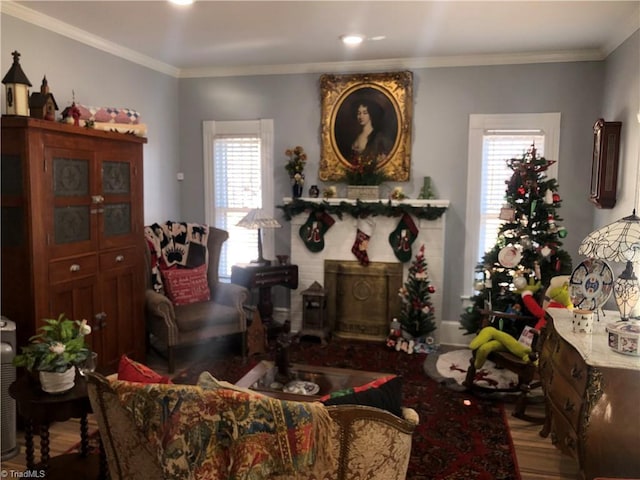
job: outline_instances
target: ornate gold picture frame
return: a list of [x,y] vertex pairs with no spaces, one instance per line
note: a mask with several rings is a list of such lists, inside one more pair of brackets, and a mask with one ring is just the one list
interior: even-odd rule
[[376,168],[382,170],[388,179],[394,181],[409,181],[410,168],[413,74],[408,71],[375,74],[322,75],[320,81],[322,106],[321,111],[322,120],[321,137],[322,141],[319,177],[322,181],[339,181],[345,179],[346,172],[354,167],[354,158],[365,153],[376,158]]

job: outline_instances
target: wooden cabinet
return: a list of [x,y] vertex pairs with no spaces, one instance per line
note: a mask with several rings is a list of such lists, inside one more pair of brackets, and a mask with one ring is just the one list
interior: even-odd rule
[[567,310],[553,309],[540,359],[540,374],[547,402],[547,422],[542,432],[543,436],[551,435],[551,439],[556,447],[577,460],[582,479],[589,480],[599,477],[626,478],[640,478],[640,458],[637,454],[637,446],[640,441],[640,424],[636,414],[640,398],[640,358],[620,354],[608,348],[605,324],[620,319],[616,312],[609,312],[598,321],[592,334],[581,334],[572,332],[572,313]]
[[145,139],[125,134],[97,131],[54,122],[20,117],[2,117],[1,191],[2,195],[2,314],[17,322],[18,345],[25,345],[45,318],[57,317],[61,312],[73,319],[87,319],[94,331],[87,339],[99,356],[99,367],[105,371],[115,371],[120,355],[124,353],[138,359],[143,359],[145,344],[144,306],[143,167],[142,156]]

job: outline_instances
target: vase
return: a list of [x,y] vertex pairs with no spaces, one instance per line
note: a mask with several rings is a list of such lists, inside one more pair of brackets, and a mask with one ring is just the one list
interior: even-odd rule
[[39,371],[39,378],[42,390],[48,393],[55,394],[62,394],[72,389],[75,384],[75,377],[76,371],[75,367],[72,366],[64,372],[53,372]]
[[292,194],[293,198],[299,198],[302,196],[303,190],[303,185],[297,183],[293,183],[292,188]]

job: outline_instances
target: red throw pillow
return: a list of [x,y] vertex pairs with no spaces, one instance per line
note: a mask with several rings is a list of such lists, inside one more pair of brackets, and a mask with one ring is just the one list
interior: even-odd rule
[[210,291],[207,279],[207,265],[205,264],[198,267],[189,269],[177,268],[162,270],[163,283],[168,297],[175,305],[184,305],[199,302],[208,301],[210,298]]
[[118,370],[118,380],[142,383],[149,383],[172,384],[171,378],[159,374],[147,366],[131,359],[125,355],[122,355],[120,359]]

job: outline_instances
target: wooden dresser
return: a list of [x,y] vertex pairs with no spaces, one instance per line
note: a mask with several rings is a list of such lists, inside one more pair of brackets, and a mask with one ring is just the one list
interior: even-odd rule
[[56,317],[62,313],[72,319],[87,319],[93,330],[87,339],[98,356],[99,368],[103,371],[115,371],[120,355],[125,353],[137,359],[143,359],[145,348],[144,293],[143,145],[146,139],[125,134],[99,131],[60,123],[29,118],[3,116],[2,121],[1,192],[2,218],[2,314],[17,323],[18,346],[25,345],[41,324],[42,319]]
[[640,357],[623,355],[610,349],[607,344],[606,324],[619,320],[619,315],[611,310],[604,313],[596,323],[593,334],[578,334],[572,332],[572,314],[569,310],[554,309],[550,311],[553,318],[549,325],[540,360],[540,374],[546,395],[547,421],[541,433],[544,437],[550,434],[555,446],[577,460],[582,479],[589,480],[599,477],[630,478],[640,478]]

